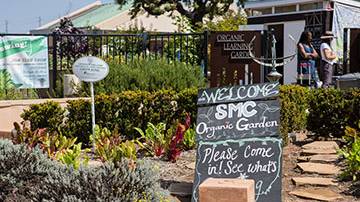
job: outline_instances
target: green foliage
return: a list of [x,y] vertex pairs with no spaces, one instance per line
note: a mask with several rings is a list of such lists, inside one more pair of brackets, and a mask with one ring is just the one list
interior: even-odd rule
[[155,125],[149,122],[145,131],[139,128],[134,127],[136,128],[135,129],[141,136],[137,141],[140,147],[146,151],[148,155],[153,156],[161,156],[164,152],[166,148],[168,145],[169,139],[167,134],[166,125],[165,123],[158,123],[155,127]]
[[[63,133],[68,136],[73,137],[77,137],[78,141],[83,143],[87,147],[89,143],[89,137],[91,133],[91,105],[89,101],[79,99],[77,100],[73,100],[67,101],[67,105],[66,109],[67,113]],[[97,104],[96,107],[98,107]],[[96,114],[99,115],[99,113]]]
[[246,15],[242,14],[241,12],[237,12],[237,13],[231,10],[230,10],[224,14],[220,19],[216,20],[211,20],[207,21],[199,31],[209,30],[210,31],[238,31],[240,25],[244,25],[247,24],[247,20]]
[[189,127],[190,123],[190,116],[187,116],[186,119],[185,124],[177,123],[175,131],[171,128],[166,131],[166,124],[162,123],[155,125],[151,123],[148,123],[147,128],[144,132],[141,128],[134,128],[139,132],[141,136],[140,138],[136,140],[139,146],[146,151],[148,155],[160,157],[164,157],[170,161],[175,162],[184,148],[183,145],[185,133]]
[[46,128],[51,131],[57,131],[58,127],[63,123],[64,115],[65,110],[61,107],[59,103],[52,101],[47,101],[47,102],[40,104],[34,104],[30,105],[29,109],[25,109],[21,116],[24,120],[28,120],[31,121],[31,130],[33,130],[41,128]]
[[344,156],[346,165],[346,169],[344,171],[341,175],[342,178],[352,178],[353,181],[359,181],[360,173],[360,138],[359,136],[360,132],[355,129],[350,127],[346,127],[344,139],[347,143],[347,145],[342,148],[339,152],[340,154]]
[[9,140],[0,140],[0,200],[5,201],[17,199],[17,201],[134,201],[146,199],[150,201],[159,201],[166,195],[160,187],[158,180],[158,174],[154,168],[147,162],[141,161],[136,162],[123,160],[115,164],[105,164],[101,167],[95,168],[80,167],[79,170],[68,169],[55,161],[50,160],[41,150],[37,148],[29,150],[26,145],[13,145]]
[[128,141],[122,142],[122,138],[116,129],[112,132],[106,128],[101,129],[98,125],[95,128],[95,138],[90,138],[93,143],[94,141],[95,147],[95,155],[103,161],[120,162],[124,157],[133,160],[137,160],[137,150],[134,141]]
[[[81,163],[86,164],[87,162],[87,157],[84,157],[84,160],[82,159],[81,154],[81,143],[75,144],[77,138],[68,138],[60,133],[56,132],[57,131],[50,132],[45,129],[37,129],[34,131],[31,130],[29,121],[24,121],[21,127],[18,123],[14,123],[17,135],[13,138],[13,142],[17,144],[23,144],[27,145],[30,150],[36,147],[41,148],[50,158],[58,160],[68,165],[72,165],[76,170]],[[86,149],[85,152],[89,152]]]
[[354,94],[360,90],[343,91],[336,89],[331,88],[329,89],[321,89],[313,90],[309,97],[309,114],[308,121],[307,125],[309,130],[321,136],[326,136],[331,135],[335,137],[341,137],[344,135],[345,127],[348,126],[352,127],[356,127],[359,116],[359,111],[353,111],[360,108],[354,104],[357,102],[355,101],[360,99],[360,93]]
[[[180,0],[176,1],[170,0],[165,0],[161,1],[155,0],[135,0],[131,2],[124,0],[116,0],[121,6],[131,4],[131,15],[136,16],[139,12],[144,11],[151,15],[155,15],[156,16],[168,13],[172,14],[176,11],[190,20],[192,27],[201,26],[204,18],[208,18],[212,20],[214,17],[223,15],[225,13],[229,10],[230,6],[235,1],[231,0],[223,0],[201,1],[196,1]],[[244,0],[240,0],[239,3],[242,4],[246,1]]]
[[287,143],[288,139],[288,133],[301,130],[306,129],[307,125],[307,121],[308,115],[307,111],[309,106],[308,105],[308,97],[310,93],[309,89],[304,87],[292,85],[282,85],[280,88],[280,93],[281,115],[280,119],[281,124],[280,129],[284,142]]
[[[81,144],[82,143],[77,143],[79,144],[74,145],[72,149],[68,149],[63,152],[61,152],[57,153],[55,158],[59,161],[67,165],[68,166],[70,166],[77,170],[78,168],[79,170],[80,165],[87,165],[89,158],[87,155],[82,155]],[[90,149],[85,149],[85,152],[90,152]]]
[[[125,91],[119,94],[107,95],[100,95],[95,97],[96,123],[102,128],[106,127],[111,131],[117,127],[120,134],[125,134],[127,139],[134,139],[140,135],[133,129],[136,127],[145,130],[148,122],[156,124],[162,122],[169,126],[176,122],[178,118],[184,118],[187,112],[189,112],[192,120],[196,120],[196,111],[197,89],[193,88],[191,89],[186,89],[178,93],[170,90],[162,90],[150,93],[146,91]],[[68,136],[78,137],[78,141],[88,144],[91,131],[90,102],[82,100],[73,100],[68,102],[67,109],[68,112],[66,124]]]
[[195,129],[190,128],[185,132],[184,137],[183,143],[182,143],[185,150],[190,150],[195,149],[196,145],[196,133]]
[[[110,60],[108,62],[110,70],[109,75],[101,81],[95,83],[95,88],[97,93],[104,93],[108,94],[115,93],[119,93],[126,90],[144,90],[152,92],[161,89],[170,89],[178,91],[191,87],[205,87],[205,80],[199,66],[192,66],[177,62],[170,64],[164,59],[140,59],[127,63],[129,64],[118,64],[116,61]],[[86,92],[88,95],[88,84],[84,84],[82,88],[81,92]]]

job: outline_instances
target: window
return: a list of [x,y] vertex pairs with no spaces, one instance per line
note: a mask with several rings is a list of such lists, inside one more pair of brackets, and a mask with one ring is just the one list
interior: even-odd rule
[[299,10],[301,11],[312,10],[322,9],[323,7],[323,6],[322,2],[318,2],[316,3],[310,3],[304,4],[300,4]]
[[263,15],[272,14],[272,7],[267,8],[255,9],[252,11],[252,16],[259,16]]
[[275,7],[275,13],[282,13],[295,12],[296,10],[296,5],[291,5],[287,6]]

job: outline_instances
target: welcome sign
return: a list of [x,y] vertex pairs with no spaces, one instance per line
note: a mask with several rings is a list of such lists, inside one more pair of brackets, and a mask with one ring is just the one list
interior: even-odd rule
[[280,108],[279,101],[274,99],[279,95],[279,83],[265,83],[255,85],[214,88],[200,90],[198,96],[198,108],[196,132],[198,145],[194,185],[193,188],[192,201],[199,201],[198,190],[201,183],[210,177],[215,178],[231,178],[254,179],[255,183],[255,197],[257,202],[274,201],[281,201],[281,176],[282,154],[282,141],[279,137],[280,115]]
[[49,88],[48,47],[47,37],[43,36],[4,36],[0,38],[0,85],[3,89],[14,88]]

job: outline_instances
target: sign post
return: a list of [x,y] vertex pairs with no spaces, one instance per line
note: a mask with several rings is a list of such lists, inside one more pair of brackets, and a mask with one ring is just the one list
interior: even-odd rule
[[[74,65],[73,66],[73,73],[81,80],[85,82],[89,82],[90,84],[91,98],[91,104],[92,126],[92,131],[93,139],[95,140],[95,109],[94,88],[93,83],[99,81],[103,79],[108,75],[109,71],[109,67],[107,63],[99,58],[91,56],[85,56],[87,57],[82,57],[75,61]],[[93,152],[95,152],[95,142],[94,140],[93,143]]]

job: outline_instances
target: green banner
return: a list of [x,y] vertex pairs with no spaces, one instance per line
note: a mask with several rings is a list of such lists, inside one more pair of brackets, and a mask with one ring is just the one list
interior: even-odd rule
[[48,46],[47,37],[41,36],[5,36],[0,38],[0,88],[4,89],[15,88],[48,88],[49,86],[48,50]]

